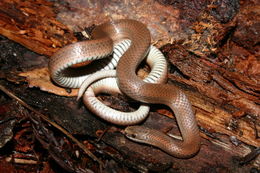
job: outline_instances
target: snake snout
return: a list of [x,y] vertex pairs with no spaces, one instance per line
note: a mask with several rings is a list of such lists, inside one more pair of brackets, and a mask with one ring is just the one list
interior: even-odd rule
[[147,133],[149,134],[149,132],[148,132],[146,127],[140,126],[129,126],[123,131],[125,132],[125,136],[130,139],[134,141],[145,143],[143,142],[146,141]]

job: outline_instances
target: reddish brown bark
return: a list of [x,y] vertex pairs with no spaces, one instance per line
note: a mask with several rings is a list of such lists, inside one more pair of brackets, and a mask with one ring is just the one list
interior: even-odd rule
[[[89,112],[73,98],[58,97],[44,92],[28,88],[22,84],[28,80],[19,78],[16,71],[32,72],[31,69],[41,69],[46,72],[47,61],[44,57],[28,53],[30,51],[13,44],[7,45],[8,49],[13,47],[11,54],[5,53],[1,59],[1,70],[0,77],[4,79],[4,83],[14,92],[25,99],[25,101],[38,108],[43,112],[47,111],[52,119],[59,123],[72,133],[84,136],[85,143],[92,150],[103,154],[107,160],[107,168],[113,167],[118,171],[123,169],[116,163],[106,158],[112,158],[122,165],[143,171],[162,171],[166,169],[176,170],[180,172],[210,172],[217,170],[217,172],[248,172],[259,166],[259,159],[253,160],[258,153],[260,149],[253,149],[251,154],[250,148],[260,147],[259,135],[260,95],[259,31],[259,3],[253,0],[247,1],[226,0],[209,2],[204,0],[184,1],[173,0],[169,1],[160,0],[156,1],[149,0],[141,1],[137,0],[129,1],[76,1],[68,0],[64,3],[53,3],[42,0],[33,1],[11,0],[0,1],[0,34],[5,36],[37,53],[49,56],[65,45],[77,41],[72,32],[113,19],[130,17],[144,22],[152,32],[153,42],[163,46],[161,49],[169,61],[170,66],[169,75],[169,83],[176,85],[185,91],[189,97],[195,110],[202,137],[202,149],[197,156],[189,160],[180,160],[172,157],[152,147],[134,143],[126,139],[121,132],[122,127],[116,127],[97,118]],[[36,137],[58,163],[65,167],[75,162],[68,152],[74,153],[77,149],[69,141],[59,137],[50,137],[52,133],[42,134],[47,126],[43,126],[37,130],[37,134],[30,134]],[[178,131],[173,113],[165,106],[153,105],[149,117],[144,125],[166,132],[172,129]],[[130,102],[126,97],[110,96],[98,97],[114,108],[129,111],[137,106],[136,102]],[[29,131],[25,130],[17,130],[14,140],[26,146],[17,146],[12,149],[21,152],[32,152],[33,141],[26,142],[20,137]],[[1,126],[3,131],[12,131],[14,127],[11,120]],[[9,115],[6,105],[16,105],[13,103],[1,105],[0,110],[4,115],[3,120]],[[86,156],[80,155],[81,160],[92,164],[92,170],[98,170],[95,164],[88,160]],[[14,169],[11,164],[7,164],[1,170]],[[40,160],[44,168],[48,170],[49,164],[44,163]],[[249,154],[240,161],[233,158],[242,157]],[[20,111],[28,116],[28,112],[24,109]],[[7,140],[13,139],[9,132]],[[80,171],[81,165],[77,164],[76,168]],[[8,145],[2,139],[1,145]],[[21,85],[11,85],[8,81]],[[245,167],[238,164],[248,163]],[[0,164],[5,164],[6,160],[2,160]],[[44,142],[45,135],[49,138]],[[3,46],[2,53],[7,48]],[[55,146],[51,143],[56,140]],[[23,157],[27,155],[18,155]],[[16,56],[12,56],[15,52]],[[40,156],[45,157],[36,152]]]

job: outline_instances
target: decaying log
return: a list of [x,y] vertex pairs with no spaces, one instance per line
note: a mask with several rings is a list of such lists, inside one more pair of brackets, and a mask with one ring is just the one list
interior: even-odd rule
[[[47,66],[47,58],[30,52],[21,47],[14,48],[13,52],[4,54],[1,58],[1,70],[0,77],[6,79],[5,84],[30,104],[46,112],[56,122],[64,127],[73,134],[88,137],[97,152],[127,167],[145,172],[149,170],[156,171],[163,171],[168,170],[182,172],[211,172],[217,170],[217,172],[248,172],[259,167],[260,159],[257,155],[260,144],[259,132],[260,128],[260,93],[259,33],[253,32],[259,29],[259,18],[259,3],[255,1],[215,1],[211,3],[204,1],[166,1],[162,0],[128,1],[74,1],[68,0],[64,3],[55,3],[42,0],[30,1],[14,0],[2,0],[0,4],[0,34],[12,40],[41,55],[50,56],[60,48],[77,40],[73,32],[113,19],[130,17],[146,23],[153,36],[153,43],[159,46],[169,61],[169,82],[185,91],[192,103],[200,129],[203,140],[201,150],[197,156],[188,160],[176,159],[153,147],[137,144],[126,139],[121,132],[123,128],[105,122],[86,110],[82,103],[78,103],[75,98],[68,98],[57,96],[33,89],[29,89],[26,85],[16,86],[8,82],[24,84],[27,80],[19,77],[17,71],[27,71]],[[178,133],[178,129],[172,112],[166,107],[159,105],[153,105],[148,119],[142,124],[166,132]],[[106,103],[115,108],[123,110],[131,110],[138,105],[135,101],[128,102],[127,98],[118,96],[98,96]],[[238,159],[252,152],[256,153],[256,159],[250,155],[242,160]],[[116,164],[110,161],[107,165],[107,169]],[[14,59],[7,61],[7,57]],[[11,43],[9,47],[16,46]],[[26,61],[20,64],[14,62],[21,62]],[[6,49],[3,44],[2,49]],[[251,156],[253,161],[249,161]],[[19,55],[14,57],[13,54]]]
[[53,9],[53,3],[44,0],[30,1],[20,1],[4,0],[0,2],[0,34],[1,34],[21,44],[37,53],[49,56],[56,52],[58,48],[62,47],[67,44],[75,42],[76,40],[71,31],[66,26],[59,22],[55,19],[56,15]]

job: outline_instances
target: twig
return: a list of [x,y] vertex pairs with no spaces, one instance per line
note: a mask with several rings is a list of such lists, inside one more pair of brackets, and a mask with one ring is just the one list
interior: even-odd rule
[[30,106],[30,105],[27,104],[22,100],[5,88],[4,86],[0,85],[0,90],[1,90],[5,93],[10,97],[16,100],[17,100],[17,102],[25,107],[31,111],[39,115],[42,119],[46,121],[53,126],[59,130],[73,141],[90,157],[95,161],[96,161],[103,167],[104,165],[102,161],[100,160],[92,153],[79,141],[74,137],[67,131],[59,125],[52,121],[46,116]]

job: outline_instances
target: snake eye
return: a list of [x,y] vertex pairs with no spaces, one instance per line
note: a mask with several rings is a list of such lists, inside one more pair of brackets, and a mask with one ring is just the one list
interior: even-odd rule
[[133,138],[136,138],[136,134],[131,134],[132,139]]

